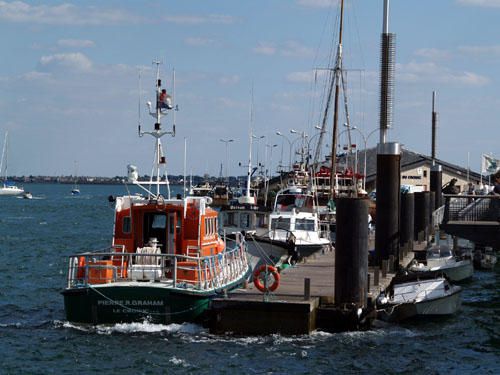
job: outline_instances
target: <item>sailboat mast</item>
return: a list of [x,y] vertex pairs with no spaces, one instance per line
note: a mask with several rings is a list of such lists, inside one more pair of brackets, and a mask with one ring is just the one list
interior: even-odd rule
[[7,145],[8,131],[6,131],[4,139],[4,143],[2,152],[2,156],[0,162],[0,178],[3,171],[3,170],[4,158],[5,160],[5,174],[4,178],[6,181],[7,177],[7,166],[6,153]]
[[339,33],[339,40],[337,52],[337,56],[335,70],[335,92],[334,105],[333,128],[332,135],[331,158],[330,188],[330,195],[333,199],[335,196],[335,188],[336,166],[336,150],[337,142],[338,120],[338,113],[340,82],[342,71],[342,46],[343,24],[344,2],[345,1],[341,0],[340,20]]

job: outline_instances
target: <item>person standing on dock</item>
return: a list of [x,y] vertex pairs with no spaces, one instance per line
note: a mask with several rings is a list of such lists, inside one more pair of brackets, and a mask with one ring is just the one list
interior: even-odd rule
[[497,171],[492,177],[492,178],[494,182],[494,186],[493,190],[489,193],[489,195],[493,195],[492,199],[490,199],[489,211],[491,220],[496,220],[500,221],[500,171]]

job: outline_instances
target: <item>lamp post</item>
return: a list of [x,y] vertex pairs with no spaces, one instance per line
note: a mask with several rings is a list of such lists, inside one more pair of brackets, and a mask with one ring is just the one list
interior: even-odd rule
[[364,173],[363,186],[363,190],[365,190],[366,184],[366,180],[367,160],[367,142],[370,136],[375,133],[375,132],[381,130],[378,128],[373,129],[366,137],[364,134],[360,129],[355,126],[349,126],[352,130],[357,130],[362,137],[364,144],[364,170],[363,175]]
[[259,140],[265,138],[265,136],[264,135],[260,136],[255,136],[257,135],[252,134],[252,138],[256,141],[257,148],[256,157],[256,163],[257,169],[260,165],[259,160]]
[[[265,158],[265,162],[267,165],[267,148],[271,149],[270,150],[270,158],[269,167],[265,169],[265,192],[264,205],[267,206],[267,201],[269,186],[269,181],[272,177],[272,154],[273,148],[279,146],[276,144],[266,144],[266,150],[265,148],[266,153]],[[268,170],[269,172],[269,178],[268,175]]]
[[303,140],[302,141],[300,155],[301,153],[301,163],[304,163],[304,159],[305,147],[307,144],[306,140],[308,137],[308,135],[304,132],[299,132],[291,128],[290,133],[300,135],[300,138],[298,138],[292,142],[292,144],[296,142],[299,139]]
[[228,144],[235,141],[233,139],[223,140],[225,139],[220,139],[221,142],[225,143],[225,149],[226,163],[225,167],[226,181],[229,186],[228,166]]
[[[291,170],[291,156],[292,142],[282,133],[280,131],[276,131],[276,135],[283,137],[289,144],[290,149],[289,150],[289,166]],[[282,165],[283,157],[283,143],[282,145],[281,159],[281,163]]]

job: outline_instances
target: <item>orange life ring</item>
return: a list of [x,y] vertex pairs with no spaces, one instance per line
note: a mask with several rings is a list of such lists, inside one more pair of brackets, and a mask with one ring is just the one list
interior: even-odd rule
[[[255,271],[253,275],[253,281],[255,286],[259,291],[263,292],[270,291],[274,291],[278,288],[280,280],[280,275],[277,269],[273,266],[264,264]],[[261,273],[267,273],[273,275],[274,281],[272,285],[267,287],[267,290],[260,277]]]
[[79,258],[78,256],[78,261],[77,276],[76,274],[77,279],[83,279],[85,276],[85,270],[86,260],[84,256],[80,256]]

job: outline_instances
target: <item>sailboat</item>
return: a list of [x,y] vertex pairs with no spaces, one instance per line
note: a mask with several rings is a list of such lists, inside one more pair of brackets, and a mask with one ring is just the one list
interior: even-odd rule
[[76,160],[75,162],[75,174],[74,183],[71,192],[72,195],[78,195],[80,194],[80,190],[78,185],[77,182],[77,173]]
[[21,187],[17,187],[14,183],[7,180],[7,169],[8,139],[8,131],[6,131],[4,141],[3,149],[2,153],[2,157],[0,161],[0,178],[2,181],[0,184],[0,196],[15,196],[24,194],[24,189]]
[[128,164],[128,182],[142,190],[144,195],[128,194],[114,198],[115,206],[114,231],[111,246],[107,250],[81,253],[69,256],[67,284],[63,292],[66,317],[70,322],[100,324],[148,321],[161,324],[204,321],[211,299],[242,285],[250,270],[247,262],[245,242],[241,235],[232,241],[219,237],[217,213],[210,205],[211,197],[193,196],[171,198],[166,168],[166,159],[160,138],[165,135],[175,136],[175,117],[171,131],[163,131],[161,120],[172,108],[161,107],[159,99],[162,91],[159,75],[159,62],[155,62],[158,66],[156,85],[156,109],[148,102],[149,114],[154,117],[154,128],[150,131],[142,131],[140,121],[138,132],[140,137],[148,135],[154,138],[154,154],[153,171],[148,181],[139,181],[137,166]]

